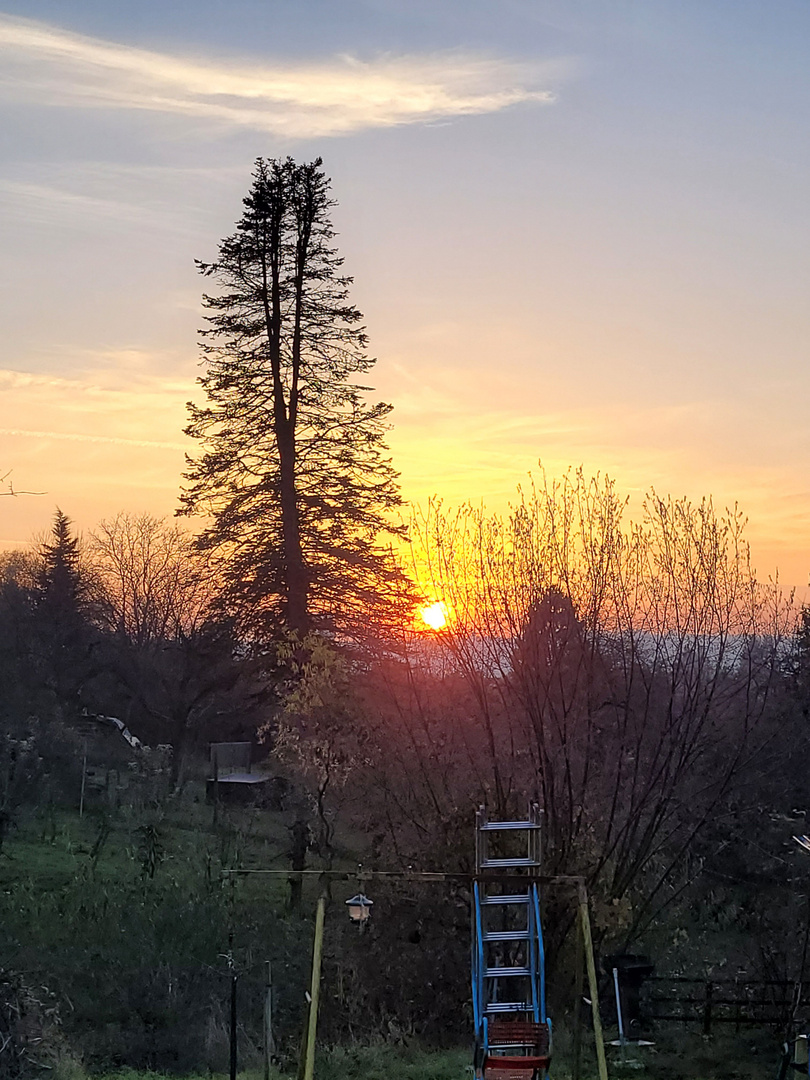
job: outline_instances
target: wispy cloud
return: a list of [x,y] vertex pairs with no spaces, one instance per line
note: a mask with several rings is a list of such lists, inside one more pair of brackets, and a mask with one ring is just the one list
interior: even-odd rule
[[93,196],[44,183],[19,181],[0,178],[0,206],[7,205],[23,216],[26,224],[64,224],[89,219],[108,228],[112,223],[125,227],[133,225],[177,233],[196,235],[191,227],[184,219],[172,214],[169,208],[162,210],[114,199]]
[[317,62],[257,64],[189,58],[145,50],[73,33],[45,23],[0,15],[0,92],[48,105],[145,110],[199,118],[229,126],[245,126],[293,137],[339,135],[365,129],[494,112],[521,103],[548,103],[554,98],[547,84],[565,72],[565,63],[530,64],[457,51],[426,55],[400,56],[386,55],[367,61],[345,56]]
[[[190,450],[181,433],[185,420],[184,402],[193,391],[193,380],[157,373],[167,356],[127,353],[85,356],[84,369],[70,378],[48,372],[37,373],[0,369],[0,404],[4,426],[0,428],[0,462],[13,471],[14,488],[47,493],[49,506],[62,505],[82,527],[89,527],[101,517],[115,512],[123,505],[147,508],[152,512],[171,513],[175,507],[184,451]],[[42,527],[45,511],[39,499],[6,500],[3,536],[20,536]]]
[[7,428],[0,428],[0,436],[29,438],[112,445],[175,450],[188,450],[188,445],[177,442],[173,443],[164,441],[106,436],[83,433]]
[[83,228],[110,228],[158,230],[163,234],[198,238],[206,223],[206,200],[244,172],[240,166],[208,168],[162,166],[90,160],[77,162],[27,162],[4,165],[0,177],[0,210],[4,209],[27,228],[31,223]]

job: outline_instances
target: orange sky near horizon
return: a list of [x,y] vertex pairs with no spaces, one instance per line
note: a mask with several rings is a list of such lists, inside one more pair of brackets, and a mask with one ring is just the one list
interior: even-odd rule
[[[401,470],[403,498],[417,505],[439,496],[449,508],[468,501],[496,512],[506,512],[519,487],[544,470],[550,479],[582,464],[587,475],[607,472],[630,501],[628,516],[633,517],[648,489],[696,500],[711,494],[719,511],[737,503],[750,520],[746,531],[758,575],[767,579],[777,573],[784,586],[804,590],[810,569],[810,502],[801,486],[801,477],[773,467],[736,469],[722,454],[706,461],[706,443],[733,436],[733,418],[699,414],[690,418],[691,430],[703,425],[702,437],[685,449],[678,440],[686,409],[663,408],[652,414],[621,407],[582,409],[539,415],[494,408],[487,410],[435,384],[402,391],[403,404],[390,392],[395,408],[389,440],[396,465]],[[14,465],[10,479],[18,490],[40,493],[3,500],[0,540],[5,548],[24,544],[47,529],[57,504],[85,531],[122,509],[170,516],[175,512],[184,455],[194,444],[182,434],[186,399],[195,393],[193,372],[186,380],[149,375],[139,355],[116,356],[115,375],[103,368],[82,379],[0,373],[0,394],[15,402],[3,415],[13,415],[16,427],[0,429],[0,456]]]

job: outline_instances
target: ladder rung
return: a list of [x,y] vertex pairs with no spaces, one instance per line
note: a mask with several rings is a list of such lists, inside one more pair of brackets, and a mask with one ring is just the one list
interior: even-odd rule
[[531,975],[531,969],[525,966],[518,966],[514,967],[489,967],[485,969],[484,974],[486,978],[519,977],[525,977]]
[[525,1012],[529,1013],[533,1012],[533,1005],[529,1002],[493,1002],[485,1005],[485,1013],[504,1013]]
[[486,942],[501,942],[530,940],[530,931],[527,929],[503,931],[485,931],[482,938]]
[[502,868],[533,867],[541,865],[538,860],[526,857],[520,858],[506,858],[488,859],[482,860],[480,864],[481,868]]
[[520,904],[527,904],[529,901],[529,894],[501,894],[495,895],[485,896],[481,898],[481,903],[484,905]]
[[502,822],[488,822],[478,826],[479,831],[495,831],[518,830],[536,830],[542,828],[539,823],[528,821],[506,821]]

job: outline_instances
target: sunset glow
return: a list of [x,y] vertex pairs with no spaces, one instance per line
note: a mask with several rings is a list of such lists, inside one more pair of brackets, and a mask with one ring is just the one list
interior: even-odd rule
[[[220,1067],[230,995],[230,1064],[261,1041],[269,1080],[269,1044],[301,1048],[300,1075],[423,1077],[607,1076],[607,1059],[656,1075],[665,1061],[623,1050],[640,983],[652,970],[691,991],[658,999],[690,1007],[647,1015],[670,1058],[684,1044],[684,1080],[734,1075],[760,1049],[752,1075],[787,1075],[807,1047],[764,1036],[786,1025],[785,993],[759,995],[764,958],[806,987],[810,824],[803,810],[810,730],[810,0],[441,0],[0,0],[0,802],[0,952],[13,950],[0,994],[1,1062],[24,1059],[33,1030],[42,1067],[96,1074],[109,1063],[193,1080]],[[593,952],[634,951],[603,968],[621,1039],[602,1038]],[[587,1037],[552,1063],[552,1021],[565,1027],[572,1000]],[[810,1031],[810,1007],[796,995],[788,1027]],[[236,1020],[238,974],[248,974],[253,1004]],[[753,1032],[722,1036],[728,1009]],[[271,1032],[270,956],[281,996]],[[681,1035],[682,1020],[697,1020],[709,1042]]]
[[[313,21],[292,3],[272,28],[255,3],[147,5],[134,17],[125,6],[7,0],[0,15],[1,109],[8,130],[28,133],[0,150],[4,339],[0,368],[0,477],[9,471],[14,489],[45,494],[3,501],[0,550],[28,542],[59,505],[85,533],[121,510],[173,515],[187,445],[185,401],[199,396],[196,335],[203,323],[195,259],[210,260],[232,224],[256,156],[322,157],[334,184],[339,248],[377,360],[369,399],[394,405],[388,442],[407,504],[475,502],[503,514],[530,472],[560,475],[570,466],[612,476],[635,508],[649,489],[745,510],[757,573],[805,589],[810,571],[810,449],[805,420],[810,389],[807,255],[810,233],[804,202],[810,153],[806,145],[808,8],[795,4],[760,22],[755,6],[582,3],[576,16],[559,0],[512,5],[508,20],[485,5],[400,5],[344,4]],[[728,41],[725,7],[739,35]]]
[[444,602],[439,601],[420,609],[420,614],[422,619],[426,626],[435,631],[443,630],[448,625],[448,609]]

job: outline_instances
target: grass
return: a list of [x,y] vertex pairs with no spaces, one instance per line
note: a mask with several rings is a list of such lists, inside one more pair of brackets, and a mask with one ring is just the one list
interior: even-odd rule
[[[392,1047],[379,1045],[370,1047],[338,1048],[322,1051],[316,1062],[316,1080],[469,1080],[469,1053],[461,1050],[432,1053],[412,1047]],[[74,1062],[65,1062],[57,1071],[56,1080],[177,1080],[160,1073],[139,1071],[127,1068],[106,1072],[100,1076],[90,1077]],[[238,1080],[264,1080],[263,1070],[252,1069],[238,1072]],[[295,1080],[295,1072],[272,1070],[270,1080]],[[199,1074],[188,1075],[182,1080],[212,1080],[211,1074]]]
[[[220,973],[230,927],[236,923],[238,958],[258,971],[240,984],[248,1023],[257,1026],[262,988],[261,952],[250,960],[250,950],[272,948],[280,989],[288,1001],[279,1026],[295,1033],[300,1027],[302,990],[308,979],[310,924],[316,881],[306,883],[305,919],[284,916],[285,879],[246,877],[224,887],[218,886],[220,866],[284,864],[289,815],[245,808],[222,810],[217,829],[202,790],[191,787],[182,800],[166,800],[159,821],[167,855],[153,880],[142,880],[137,831],[153,811],[123,806],[110,813],[104,844],[96,844],[106,825],[103,809],[91,806],[81,819],[73,812],[42,808],[29,814],[10,837],[0,862],[0,940],[6,963],[64,992],[64,1017],[76,1045],[99,1070],[92,1075],[69,1057],[57,1067],[55,1080],[157,1080],[166,1074],[126,1069],[100,1071],[103,1062],[123,1059],[120,1048],[130,1046],[129,1026],[136,1011],[141,1019],[141,1055],[128,1060],[165,1064],[180,1033],[190,1043],[178,1067],[191,1080],[226,1077],[227,1047],[224,1013],[211,1013],[219,1047],[206,1059],[196,1045],[206,1030],[197,1013],[224,998]],[[658,1045],[644,1055],[641,1069],[610,1059],[610,1080],[636,1077],[640,1080],[756,1080],[775,1077],[780,1053],[774,1036],[721,1035],[709,1040],[681,1029],[655,1036]],[[470,1048],[438,1053],[398,1042],[368,1046],[348,1045],[319,1050],[316,1080],[469,1080]],[[186,1004],[195,1028],[179,1013],[165,1034],[165,1057],[145,1053],[154,1037],[145,1026],[175,1009],[169,974],[192,964],[200,968]],[[558,1017],[552,1080],[569,1079],[564,1017]],[[584,1046],[582,1080],[596,1076],[592,1047]],[[264,1080],[262,1071],[245,1070],[239,1080]],[[294,1080],[294,1070],[274,1073],[271,1080]],[[261,1060],[255,1051],[244,1062]],[[207,1064],[210,1072],[192,1073]]]
[[[693,1080],[769,1080],[776,1075],[778,1062],[770,1047],[756,1044],[745,1038],[721,1038],[708,1041],[697,1035],[685,1038],[680,1046],[669,1044],[647,1051],[637,1051],[623,1064],[614,1054],[608,1057],[609,1080],[679,1080],[685,1076]],[[335,1047],[319,1051],[315,1072],[316,1080],[467,1080],[471,1077],[469,1049],[430,1052],[415,1045],[378,1045]],[[178,1080],[161,1073],[124,1069],[109,1071],[91,1078],[74,1063],[57,1070],[56,1080]],[[571,1080],[568,1062],[558,1060],[551,1069],[552,1080]],[[596,1080],[596,1067],[585,1052],[583,1056],[581,1080]],[[238,1080],[264,1080],[263,1070],[247,1069],[238,1073]],[[280,1071],[273,1069],[269,1080],[295,1080],[295,1069]],[[187,1075],[183,1080],[212,1080],[212,1073]]]
[[[698,1035],[685,1035],[680,1039],[667,1039],[652,1049],[630,1051],[627,1062],[620,1061],[616,1052],[609,1053],[608,1068],[610,1080],[709,1080],[769,1080],[777,1074],[778,1056],[770,1039],[754,1039],[744,1036],[722,1036],[708,1040]],[[342,1046],[320,1049],[316,1061],[315,1080],[471,1080],[469,1048],[432,1052],[415,1045],[386,1045],[381,1043],[369,1046]],[[68,1061],[56,1070],[55,1080],[178,1080],[163,1073],[124,1068],[90,1076],[76,1063]],[[581,1080],[596,1080],[596,1067],[591,1048],[583,1047]],[[551,1070],[552,1080],[570,1080],[569,1062],[558,1056]],[[295,1080],[296,1070],[291,1067],[282,1071],[272,1068],[270,1080]],[[237,1080],[265,1080],[262,1069],[247,1069],[239,1072]],[[190,1073],[182,1080],[210,1080],[217,1075],[226,1080],[226,1074],[210,1073]]]

